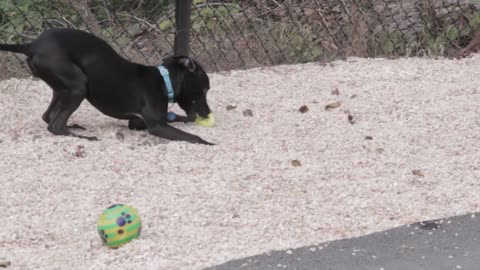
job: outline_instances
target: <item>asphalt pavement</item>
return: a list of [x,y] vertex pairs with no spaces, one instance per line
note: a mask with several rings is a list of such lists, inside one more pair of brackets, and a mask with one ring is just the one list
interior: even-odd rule
[[345,239],[294,249],[279,251],[274,251],[250,257],[227,262],[214,267],[208,268],[208,270],[234,270],[238,269],[247,270],[285,269],[308,270],[423,270],[480,270],[480,213],[476,213],[442,219],[422,222],[404,226],[351,239]]

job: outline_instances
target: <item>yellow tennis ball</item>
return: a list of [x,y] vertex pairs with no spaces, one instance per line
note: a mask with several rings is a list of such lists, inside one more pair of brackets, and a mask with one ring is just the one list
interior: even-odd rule
[[215,121],[214,117],[212,113],[210,113],[207,118],[203,118],[198,115],[197,115],[195,120],[196,124],[201,125],[199,126],[209,127],[213,127],[215,123]]
[[97,223],[97,230],[104,244],[112,248],[116,248],[127,243],[136,238],[140,235],[142,226],[140,217],[137,210],[131,206],[120,204],[116,204],[111,206],[102,213]]

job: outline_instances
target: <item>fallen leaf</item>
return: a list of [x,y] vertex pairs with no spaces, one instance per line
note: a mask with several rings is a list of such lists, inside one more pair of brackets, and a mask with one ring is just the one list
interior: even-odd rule
[[296,167],[301,166],[301,162],[298,160],[292,160],[291,162],[292,166]]
[[230,111],[235,109],[238,107],[235,105],[228,105],[226,108],[227,111]]
[[348,114],[348,120],[350,124],[355,124],[354,117],[352,115]]
[[304,105],[300,107],[299,112],[304,113],[308,112],[309,110],[309,108],[305,105]]
[[422,171],[417,169],[416,170],[412,170],[412,174],[416,176],[423,177],[424,177],[424,175]]
[[336,89],[332,90],[331,94],[334,95],[339,95],[340,93],[338,88],[334,88]]
[[373,140],[373,137],[371,136],[367,136],[363,139],[368,140]]
[[253,113],[252,110],[248,109],[243,111],[243,115],[246,116],[253,117]]
[[334,102],[329,104],[324,108],[327,110],[333,109],[337,108],[341,106],[341,102],[339,100],[338,102]]
[[8,261],[4,259],[0,259],[0,267],[5,268],[10,266],[11,265],[10,261]]

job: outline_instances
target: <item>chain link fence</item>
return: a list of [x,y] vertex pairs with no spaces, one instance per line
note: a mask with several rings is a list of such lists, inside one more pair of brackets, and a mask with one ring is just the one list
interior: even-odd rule
[[[431,56],[450,56],[469,44],[480,26],[480,1],[456,0],[267,0],[210,1],[193,0],[191,19],[191,34],[190,45],[191,55],[195,57],[210,71],[217,71],[271,65],[333,60],[350,56],[368,57]],[[29,42],[47,27],[70,27],[89,31],[107,40],[120,54],[133,61],[154,65],[161,62],[162,57],[172,54],[175,35],[175,1],[159,0],[0,0],[0,42]],[[22,57],[0,52],[0,77],[27,75]]]

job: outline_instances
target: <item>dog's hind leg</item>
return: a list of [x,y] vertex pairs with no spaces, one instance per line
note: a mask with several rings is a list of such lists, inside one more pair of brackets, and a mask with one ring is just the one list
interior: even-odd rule
[[55,135],[59,135],[72,136],[91,140],[95,140],[98,138],[78,135],[69,130],[67,124],[68,120],[73,113],[80,105],[85,98],[87,93],[87,77],[80,68],[66,58],[57,55],[58,59],[50,59],[50,61],[42,61],[33,59],[32,63],[39,72],[39,77],[52,87],[54,92],[51,103],[42,118],[48,123],[48,130]]
[[[52,98],[49,105],[47,109],[42,116],[42,118],[47,124],[50,122],[52,109],[55,107],[58,100],[58,95],[56,91],[54,89],[53,93]],[[27,57],[27,64],[33,76],[41,78],[41,73],[39,73],[38,69],[33,60],[38,58]],[[47,82],[46,78],[43,78],[44,81],[52,87],[52,90],[55,86],[51,80],[49,80]]]
[[[53,91],[53,94],[52,99],[49,106],[45,112],[42,116],[42,119],[48,124],[50,123],[52,116],[52,112],[53,108],[55,108],[59,100],[59,94],[55,91]],[[67,128],[74,129],[86,130],[85,128],[77,124],[75,124],[67,126]]]
[[53,95],[49,106],[42,116],[42,118],[47,124],[50,122],[52,109],[54,108],[58,100],[58,94],[54,91],[53,90]]
[[84,94],[78,93],[76,89],[73,93],[64,92],[59,94],[57,105],[53,108],[52,112],[54,116],[48,125],[48,130],[52,133],[56,135],[72,136],[80,138],[91,140],[97,140],[97,137],[91,137],[79,135],[74,133],[69,130],[67,124],[68,120],[75,110],[79,107],[85,96]]

